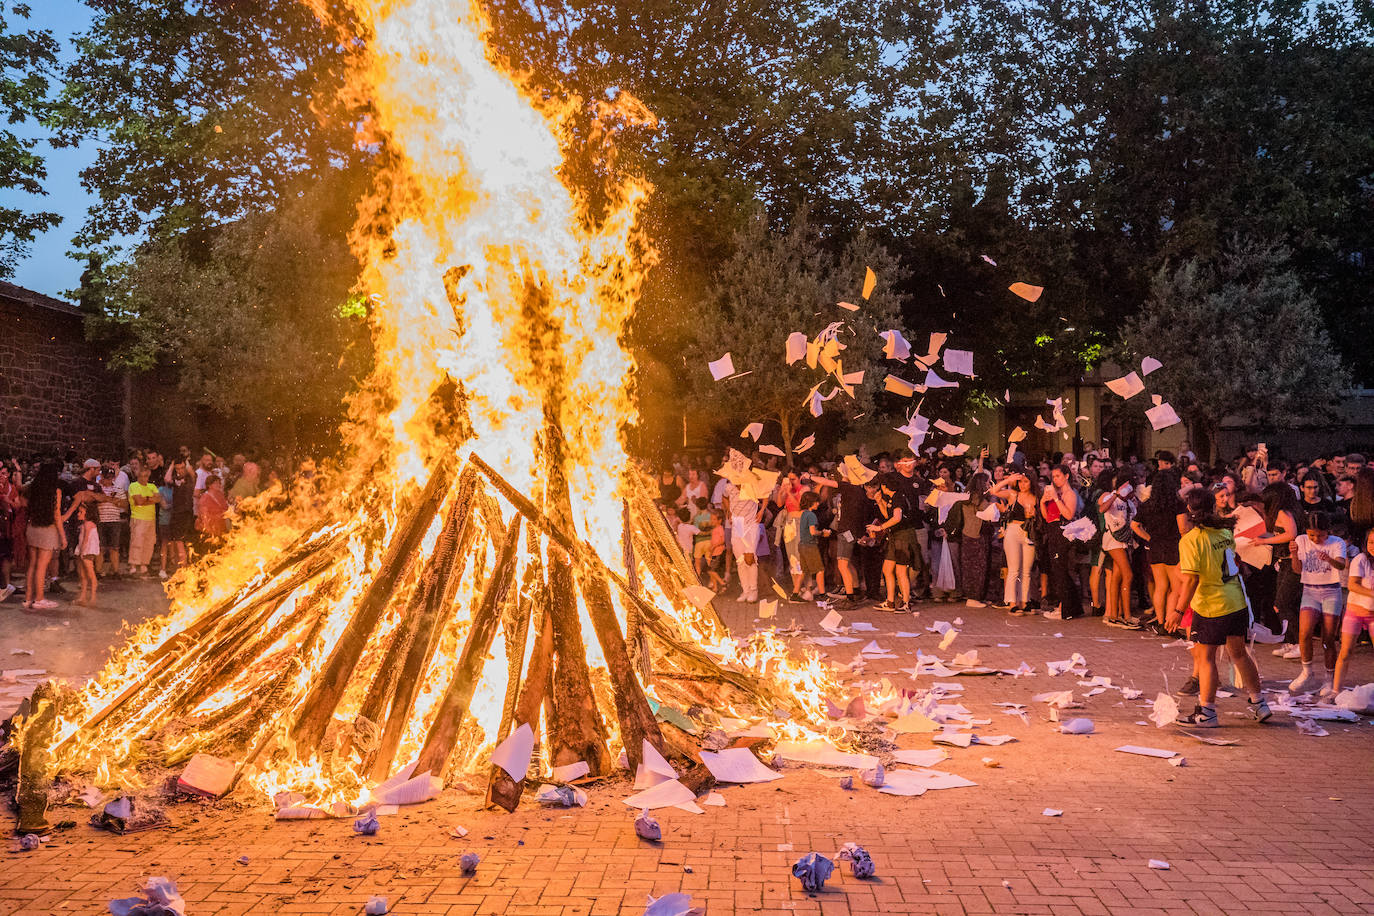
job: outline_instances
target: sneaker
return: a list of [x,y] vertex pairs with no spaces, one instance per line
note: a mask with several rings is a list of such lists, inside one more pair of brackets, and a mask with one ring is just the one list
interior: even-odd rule
[[1289,644],[1285,646],[1282,658],[1290,660],[1301,660],[1301,648],[1296,644]]
[[1310,668],[1306,668],[1289,685],[1289,692],[1294,695],[1298,695],[1310,692],[1323,685],[1323,678]]
[[1330,702],[1334,700],[1337,694],[1333,686],[1328,681],[1321,689],[1318,693],[1318,699],[1322,701]]
[[1036,613],[1040,611],[1040,600],[1029,600],[1025,606],[1024,610]]
[[1061,621],[1065,619],[1059,610],[1055,610],[1053,611],[1047,611],[1042,613],[1042,616],[1046,619],[1050,620]]
[[13,584],[9,584],[2,590],[0,590],[0,603],[6,600],[16,592],[16,588]]
[[1198,696],[1200,689],[1198,678],[1190,676],[1179,689],[1177,692],[1179,695],[1192,696]]
[[157,577],[161,580],[167,580],[169,577],[168,573],[164,570],[160,570]]
[[965,601],[965,606],[975,608],[985,608],[988,606],[985,602],[975,599],[970,598]]
[[58,603],[50,599],[45,599],[47,598],[33,602],[31,606],[35,609],[44,610],[50,610],[59,607]]
[[1183,724],[1199,728],[1218,728],[1220,723],[1214,707],[1210,712],[1198,705],[1193,712],[1179,720]]
[[1005,601],[994,602],[991,606],[995,609],[1006,611],[1013,610],[1013,606]]
[[1127,623],[1115,618],[1103,619],[1104,624],[1112,628],[1125,629],[1129,628]]
[[1285,657],[1290,648],[1290,644],[1283,644],[1272,651],[1272,655],[1279,658]]
[[1252,718],[1261,723],[1267,720],[1272,716],[1272,712],[1265,699],[1262,697],[1256,702],[1247,704],[1249,714]]
[[875,606],[875,610],[890,612],[898,610],[898,606],[891,602],[886,600],[885,600]]

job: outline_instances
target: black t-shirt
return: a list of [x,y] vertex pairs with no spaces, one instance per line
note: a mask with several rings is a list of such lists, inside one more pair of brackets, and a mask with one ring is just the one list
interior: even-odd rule
[[866,523],[871,516],[872,503],[868,498],[864,487],[841,481],[838,485],[840,500],[840,507],[835,530],[849,532],[856,538],[864,536]]
[[170,485],[173,490],[173,497],[171,509],[171,514],[182,516],[194,514],[194,499],[196,476],[193,472],[188,472],[186,478],[178,478],[174,472]]
[[674,506],[682,494],[681,488],[674,482],[672,483],[659,483],[659,501],[666,506]]
[[926,527],[923,510],[923,479],[915,476],[908,477],[895,470],[887,477],[886,486],[902,494],[904,501],[902,523],[894,527],[898,529],[920,530]]
[[881,495],[882,503],[886,503],[887,511],[883,512],[881,503],[879,507],[879,514],[886,521],[900,511],[900,520],[888,528],[889,532],[916,530],[918,526],[923,526],[918,509],[914,502],[916,488],[905,478],[895,472],[883,480]]

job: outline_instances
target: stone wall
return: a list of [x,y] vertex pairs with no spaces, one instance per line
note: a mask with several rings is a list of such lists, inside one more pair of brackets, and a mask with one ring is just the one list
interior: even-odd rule
[[0,283],[0,456],[58,454],[74,449],[80,456],[114,456],[120,452],[124,420],[124,389],[118,377],[107,371],[100,350],[85,340],[81,314],[72,306],[6,283]]

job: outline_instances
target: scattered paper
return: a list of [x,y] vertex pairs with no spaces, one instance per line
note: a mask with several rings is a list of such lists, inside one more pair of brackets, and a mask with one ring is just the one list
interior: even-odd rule
[[734,374],[735,370],[731,354],[728,352],[716,361],[708,362],[708,367],[714,380],[718,381]]
[[698,908],[692,906],[690,895],[685,893],[671,893],[656,899],[648,895],[644,916],[701,916],[702,911]]
[[941,726],[931,718],[918,711],[912,711],[898,718],[889,724],[889,728],[898,734],[915,733],[933,733],[941,731]]
[[1170,750],[1132,745],[1126,745],[1113,749],[1118,752],[1166,759],[1177,756],[1177,752]]
[[932,735],[932,743],[943,744],[965,748],[970,747],[974,735],[967,733],[949,730],[948,729],[936,734]]
[[775,617],[779,603],[778,600],[761,600],[758,606],[760,619],[770,619]]
[[764,429],[764,425],[760,422],[753,422],[748,425],[741,434],[739,438],[750,438],[757,442]]
[[793,450],[794,454],[800,454],[805,452],[812,448],[815,442],[815,435],[807,435]]
[[384,916],[389,910],[388,898],[381,896],[371,896],[366,902],[364,908],[364,913],[368,916]]
[[[943,357],[943,362],[947,371],[971,377],[974,375],[973,368],[973,355],[971,351],[956,349],[945,349]],[[936,387],[928,382],[928,387]]]
[[838,301],[838,306],[849,311],[859,311],[859,305],[844,301]]
[[772,781],[783,778],[783,774],[775,771],[761,763],[748,748],[730,748],[719,752],[701,751],[699,757],[718,782],[743,784]]
[[911,357],[911,349],[909,341],[905,339],[899,329],[885,331],[880,334],[884,341],[884,356],[889,359],[905,361]]
[[179,893],[173,880],[160,876],[147,878],[142,891],[145,896],[111,900],[107,906],[112,916],[141,916],[145,914],[160,916],[185,916],[186,910],[185,901]]
[[1163,728],[1175,722],[1178,718],[1179,708],[1177,702],[1168,693],[1159,692],[1152,704],[1152,712],[1149,717],[1155,724],[1157,728]]
[[791,365],[807,356],[807,349],[809,341],[807,335],[801,332],[792,332],[788,337],[786,343],[786,364]]
[[1058,817],[1063,815],[1063,810],[1050,808],[1046,807],[1042,812],[1042,815],[1046,817]]
[[1013,736],[1005,735],[975,735],[974,737],[976,744],[991,746],[999,746],[1019,740]]
[[1063,534],[1067,539],[1086,542],[1092,539],[1096,534],[1096,524],[1093,518],[1086,515],[1069,523],[1063,527]]
[[1169,403],[1161,403],[1156,406],[1147,410],[1146,415],[1155,431],[1157,432],[1180,423],[1181,419]]
[[1312,718],[1295,718],[1295,722],[1298,732],[1305,735],[1320,737],[1328,736],[1329,732],[1321,726],[1317,725]]
[[926,750],[917,750],[911,749],[894,751],[893,756],[896,762],[925,768],[929,768],[949,758],[949,754],[940,748]]
[[1152,357],[1147,356],[1142,359],[1141,368],[1141,374],[1146,376],[1157,369],[1162,367],[1162,363],[1158,360]]
[[1028,432],[1018,425],[1008,436],[1008,442],[1013,444],[1021,442],[1026,438],[1027,433]]
[[935,428],[949,435],[960,435],[965,431],[965,427],[953,425],[943,420],[936,420],[934,424]]
[[885,391],[905,397],[912,397],[916,391],[916,385],[892,374],[888,374],[885,379]]
[[664,807],[671,807],[695,802],[695,793],[676,779],[669,779],[622,800],[628,807],[638,809],[654,809]]
[[1171,867],[1167,861],[1154,859],[1150,859],[1148,862],[1148,867],[1152,869],[1161,870],[1169,870]]
[[1078,735],[1094,733],[1094,724],[1091,720],[1084,718],[1075,718],[1061,723],[1059,731],[1065,734],[1073,734]]
[[805,855],[792,866],[792,874],[800,880],[803,890],[810,892],[819,891],[833,872],[833,861],[815,852],[811,852]]
[[634,829],[636,834],[643,839],[653,842],[661,840],[662,836],[661,827],[658,821],[651,816],[647,810],[642,810],[634,821]]
[[949,381],[942,378],[932,369],[928,369],[924,384],[925,388],[929,389],[950,388],[959,387],[959,383],[955,381]]
[[1032,285],[1021,282],[1015,282],[1008,287],[1009,291],[1021,298],[1032,303],[1037,302],[1043,292],[1042,287]]
[[873,291],[877,281],[876,276],[872,269],[865,267],[865,278],[862,293],[862,298],[868,299]]
[[771,444],[764,444],[759,446],[758,450],[762,453],[779,457],[785,457],[785,452],[780,448]]
[[1124,399],[1130,399],[1143,391],[1145,387],[1143,382],[1138,374],[1133,371],[1126,376],[1106,382],[1106,387],[1113,392]]
[[553,779],[558,782],[568,783],[589,773],[589,765],[584,761],[578,761],[571,764],[553,767],[552,772]]
[[977,518],[990,523],[997,523],[1001,517],[1001,512],[998,506],[995,502],[989,502],[988,505],[976,512]]
[[819,626],[822,628],[832,632],[839,628],[843,619],[839,613],[832,610],[820,621]]
[[705,609],[715,597],[716,593],[710,589],[700,585],[689,585],[683,588],[683,594],[695,605],[700,609]]
[[788,762],[807,763],[815,765],[864,770],[874,768],[879,762],[876,756],[864,754],[841,752],[827,740],[798,741],[784,740],[776,744],[774,753]]

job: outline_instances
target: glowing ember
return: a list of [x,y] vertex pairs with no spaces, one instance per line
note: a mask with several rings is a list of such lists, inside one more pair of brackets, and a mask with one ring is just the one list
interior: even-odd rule
[[[400,772],[375,792],[425,795],[433,774],[486,767],[491,746],[527,720],[541,740],[542,765],[587,762],[594,774],[608,771],[622,743],[634,763],[642,737],[662,743],[647,700],[754,721],[793,717],[782,732],[797,737],[837,689],[815,656],[797,662],[772,635],[732,641],[709,609],[700,610],[681,594],[694,580],[634,476],[620,437],[636,413],[628,388],[634,365],[620,342],[654,251],[635,226],[647,188],[633,181],[608,189],[609,204],[594,217],[562,179],[565,121],[577,104],[542,113],[487,56],[483,14],[462,0],[351,0],[360,33],[352,91],[371,102],[366,134],[389,163],[353,234],[375,330],[379,368],[351,406],[348,450],[340,468],[298,481],[289,509],[250,516],[225,549],[174,579],[170,615],[141,626],[91,685],[62,704],[51,768],[92,772],[103,784],[137,785],[146,758],[173,764],[205,750],[236,761],[244,777],[291,812],[338,812],[365,802],[382,778]],[[651,118],[632,98],[599,112],[608,123],[644,123]]]

